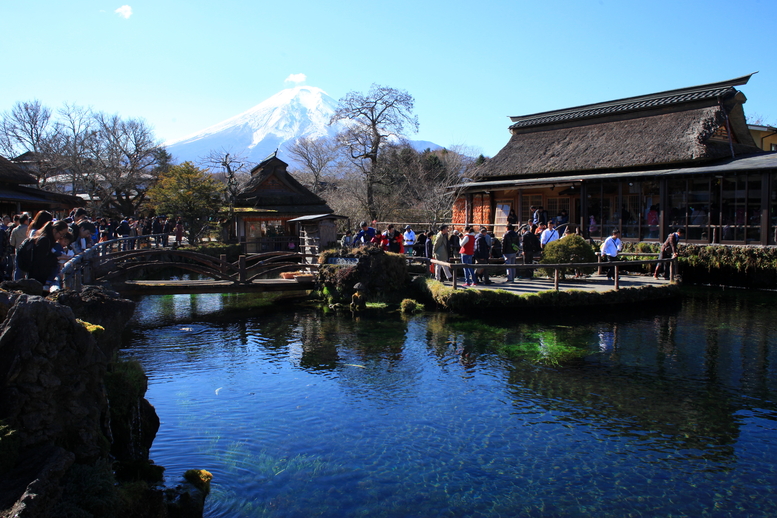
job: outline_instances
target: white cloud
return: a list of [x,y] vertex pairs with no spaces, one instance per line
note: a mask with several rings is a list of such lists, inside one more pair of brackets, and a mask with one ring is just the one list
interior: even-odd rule
[[127,5],[123,5],[115,10],[114,12],[118,14],[120,16],[126,19],[127,19],[133,14],[131,6]]
[[291,74],[283,81],[285,82],[300,83],[305,82],[307,78],[305,74],[300,73],[298,74]]

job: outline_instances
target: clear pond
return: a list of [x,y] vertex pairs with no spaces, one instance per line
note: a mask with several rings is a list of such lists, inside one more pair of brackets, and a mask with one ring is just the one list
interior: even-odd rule
[[432,313],[406,318],[394,313],[358,318],[296,307],[280,311],[232,311],[251,302],[247,297],[219,295],[152,297],[140,299],[122,355],[140,360],[150,378],[147,396],[163,421],[150,457],[167,468],[168,483],[175,483],[188,468],[205,468],[215,475],[206,507],[206,517],[379,517],[644,516],[777,516],[777,307],[774,293],[692,291],[681,302],[619,313],[603,311],[575,319],[568,310],[543,320],[519,315],[488,321]]

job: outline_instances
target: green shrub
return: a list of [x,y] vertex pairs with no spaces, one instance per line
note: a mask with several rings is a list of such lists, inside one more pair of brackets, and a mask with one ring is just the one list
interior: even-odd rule
[[[571,235],[552,242],[546,245],[543,251],[541,263],[546,264],[591,263],[597,262],[597,258],[596,253],[592,246],[581,236]],[[539,269],[543,274],[552,277],[555,272],[551,269]],[[579,273],[592,273],[595,268],[580,268]],[[565,268],[560,270],[560,274],[561,278],[565,278],[565,274],[572,269]]]

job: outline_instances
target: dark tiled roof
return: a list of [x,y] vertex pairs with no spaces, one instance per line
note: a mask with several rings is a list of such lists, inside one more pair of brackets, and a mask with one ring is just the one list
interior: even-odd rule
[[715,99],[735,94],[734,86],[745,84],[753,74],[726,81],[651,94],[571,108],[523,116],[509,117],[513,123],[510,130],[555,123],[559,123],[595,117],[669,106],[701,100]]

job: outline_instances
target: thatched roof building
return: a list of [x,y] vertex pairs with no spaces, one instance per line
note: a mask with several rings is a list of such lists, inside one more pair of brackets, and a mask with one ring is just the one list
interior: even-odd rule
[[663,240],[672,229],[684,228],[689,241],[704,243],[737,243],[777,245],[777,168],[777,153],[764,153],[748,128],[743,107],[747,97],[735,87],[748,83],[752,74],[731,80],[530,115],[511,117],[510,140],[501,151],[474,172],[474,181],[456,187],[462,192],[453,207],[453,224],[462,225],[469,223],[493,225],[497,232],[502,231],[512,210],[521,222],[532,222],[536,212],[531,207],[541,207],[541,217],[562,219],[588,237],[598,240],[616,228],[626,240]]
[[309,214],[326,214],[334,212],[322,198],[314,194],[290,175],[287,171],[288,164],[278,158],[275,152],[251,170],[251,179],[242,191],[238,194],[236,202],[237,207],[261,209],[265,211],[270,210],[278,214],[288,215],[294,217]]
[[552,176],[563,173],[635,168],[663,167],[674,164],[707,161],[760,152],[748,129],[742,106],[747,98],[733,87],[747,83],[752,74],[733,80],[531,115],[512,117],[511,138],[505,147],[477,171],[478,178],[540,176]]
[[297,224],[288,221],[306,215],[328,215],[334,212],[323,199],[313,193],[291,176],[287,171],[288,164],[280,159],[273,153],[251,170],[251,178],[243,190],[238,194],[235,204],[235,232],[240,242],[244,242],[248,252],[292,249],[298,249],[299,243]]

